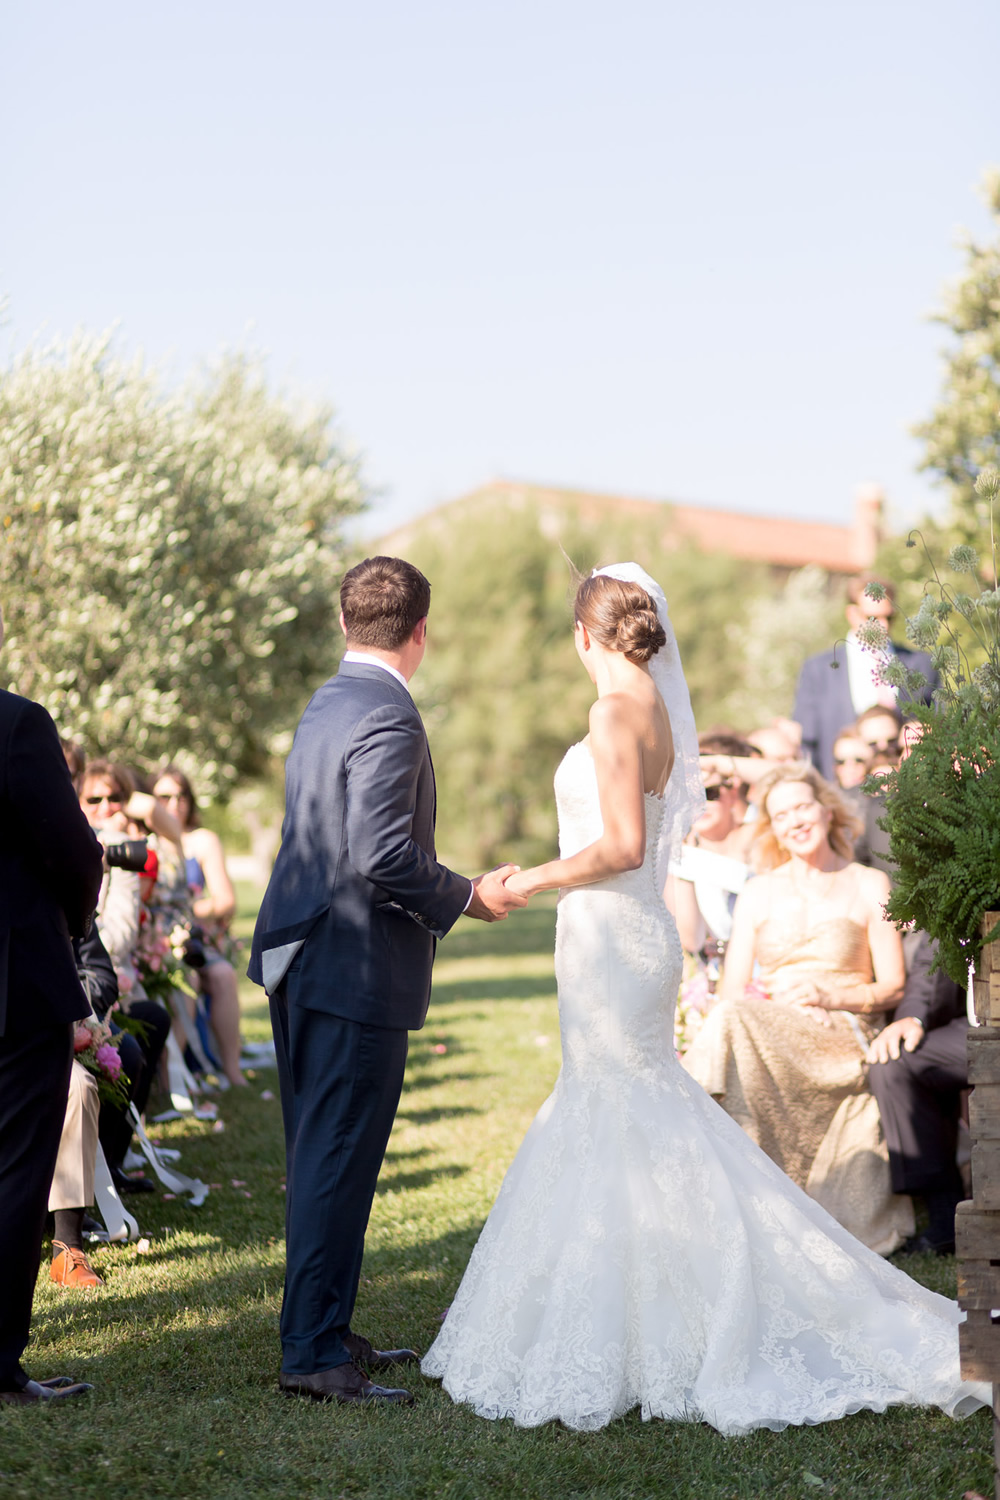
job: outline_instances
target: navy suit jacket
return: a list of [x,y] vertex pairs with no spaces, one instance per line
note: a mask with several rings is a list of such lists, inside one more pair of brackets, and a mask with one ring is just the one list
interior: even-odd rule
[[[799,677],[792,717],[802,726],[802,747],[804,756],[810,760],[827,780],[834,782],[833,745],[840,731],[853,723],[858,713],[851,698],[845,650],[830,650],[809,657],[804,663]],[[893,651],[906,668],[921,671],[929,681],[926,689],[917,696],[900,689],[899,704],[904,713],[907,701],[929,703],[939,680],[927,654],[894,644]]]
[[80,807],[52,719],[43,707],[27,699],[0,689],[0,1035],[4,1035],[15,1007],[19,1032],[73,1021],[91,1013],[78,976],[71,939],[86,934],[98,899],[103,865],[102,850]]
[[436,797],[432,763],[421,718],[407,690],[382,667],[346,661],[312,698],[298,727],[286,768],[286,807],[281,846],[257,920],[248,974],[254,982],[264,985],[267,957],[298,942],[296,1004],[348,1019],[393,1029],[419,1029],[426,1017],[436,939],[446,934],[469,902],[470,881],[436,862],[434,843]]

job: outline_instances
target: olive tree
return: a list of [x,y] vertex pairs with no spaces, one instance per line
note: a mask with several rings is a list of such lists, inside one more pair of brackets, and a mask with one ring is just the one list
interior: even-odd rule
[[7,627],[0,682],[48,707],[63,733],[83,740],[89,754],[108,753],[149,766],[164,756],[179,756],[197,769],[200,786],[222,793],[240,777],[257,774],[286,744],[307,695],[336,664],[336,587],[344,562],[343,522],[364,504],[357,464],[338,445],[329,409],[304,410],[270,393],[257,365],[233,355],[174,392],[140,363],[115,358],[107,337],[79,337],[65,345],[27,349],[0,376],[0,591]]

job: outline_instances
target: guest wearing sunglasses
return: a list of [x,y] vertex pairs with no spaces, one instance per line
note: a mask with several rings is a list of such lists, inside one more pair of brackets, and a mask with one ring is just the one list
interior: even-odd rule
[[[95,916],[102,943],[112,960],[120,982],[122,1006],[147,1026],[143,1042],[133,1047],[131,1038],[123,1046],[130,1059],[131,1098],[140,1113],[144,1110],[169,1029],[169,1019],[163,1007],[145,994],[139,976],[136,956],[139,940],[141,899],[139,873],[114,866],[104,870]],[[102,844],[113,844],[131,835],[133,822],[143,822],[180,846],[180,825],[152,794],[138,791],[128,767],[102,758],[88,762],[80,777],[80,805]],[[113,1180],[120,1192],[153,1191],[153,1183],[144,1177],[128,1178],[122,1166],[133,1133],[129,1115],[104,1104],[101,1110],[100,1135]]]
[[714,970],[729,938],[736,897],[749,876],[749,851],[754,829],[749,820],[748,785],[737,768],[746,760],[759,758],[754,746],[737,735],[726,732],[707,732],[699,736],[706,807],[693,826],[679,861],[672,865],[663,896],[675,919],[683,948]]
[[852,790],[860,786],[867,775],[873,756],[873,749],[858,733],[854,725],[849,725],[840,731],[833,745],[833,758],[836,784],[843,790]]

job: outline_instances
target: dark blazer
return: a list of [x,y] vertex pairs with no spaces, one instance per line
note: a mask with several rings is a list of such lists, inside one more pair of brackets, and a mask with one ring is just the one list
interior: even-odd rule
[[394,1029],[414,1029],[422,1026],[428,1005],[436,938],[446,934],[467,905],[471,882],[436,862],[434,843],[436,800],[432,763],[421,718],[407,690],[382,667],[343,662],[338,673],[315,693],[300,721],[286,768],[286,812],[278,857],[258,916],[248,973],[253,982],[264,984],[265,954],[305,940],[297,961],[296,1003],[346,1019]]
[[[834,781],[833,744],[840,731],[855,720],[858,712],[851,699],[845,652],[841,647],[836,653],[831,649],[807,658],[800,672],[792,716],[802,727],[802,750],[827,780]],[[903,646],[893,646],[895,654],[907,669],[921,671],[929,681],[926,689],[916,696],[900,690],[899,706],[905,712],[905,703],[915,701],[929,704],[940,677],[932,668],[930,656]]]
[[91,1013],[77,974],[71,938],[85,934],[96,906],[102,874],[102,848],[81,811],[52,718],[39,704],[0,689],[0,1036],[6,1033],[9,1007],[17,1006],[19,1031],[76,1020]]
[[926,1033],[937,1029],[957,1019],[964,1019],[967,1014],[965,994],[944,971],[930,972],[937,945],[925,932],[917,930],[903,933],[903,941],[906,975],[903,997],[894,1014],[893,1020],[911,1016],[922,1021]]

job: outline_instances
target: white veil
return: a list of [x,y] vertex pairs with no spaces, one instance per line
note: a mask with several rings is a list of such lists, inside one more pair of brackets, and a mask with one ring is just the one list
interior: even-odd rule
[[697,733],[688,690],[663,589],[635,562],[625,562],[594,570],[594,576],[605,576],[637,584],[648,592],[654,601],[658,617],[667,639],[665,644],[649,661],[650,674],[667,708],[674,740],[675,763],[664,794],[664,809],[655,869],[661,888],[666,879],[670,862],[680,860],[682,842],[706,803],[700,772]]

